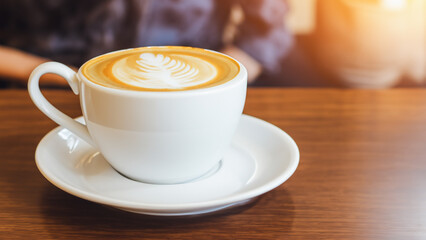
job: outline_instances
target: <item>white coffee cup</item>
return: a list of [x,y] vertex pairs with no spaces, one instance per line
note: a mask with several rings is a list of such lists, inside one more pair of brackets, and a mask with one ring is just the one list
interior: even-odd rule
[[[65,65],[55,62],[49,62],[40,65],[34,70],[29,79],[28,88],[31,98],[37,107],[46,115],[60,125],[66,128],[98,150],[111,165],[115,169],[122,174],[134,180],[158,184],[172,184],[185,182],[201,176],[216,166],[222,158],[230,144],[240,119],[245,102],[247,79],[246,69],[239,63],[240,70],[234,78],[222,84],[216,86],[191,90],[162,92],[150,91],[138,91],[118,89],[103,86],[90,81],[82,73],[82,68],[76,73]],[[79,94],[81,107],[86,124],[81,124],[63,113],[50,104],[42,94],[39,88],[39,80],[42,74],[51,73],[59,75],[66,79],[75,94]]]

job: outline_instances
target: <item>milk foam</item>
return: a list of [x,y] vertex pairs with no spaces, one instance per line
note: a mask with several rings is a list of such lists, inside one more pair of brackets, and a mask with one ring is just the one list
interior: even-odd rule
[[239,64],[231,58],[219,53],[197,48],[185,47],[172,47],[146,47],[124,50],[110,53],[91,59],[82,66],[81,71],[84,76],[89,80],[102,86],[120,89],[147,91],[179,91],[217,86],[231,80],[237,76],[240,70]]
[[186,59],[173,56],[165,56],[162,54],[146,53],[142,53],[137,60],[134,59],[124,58],[116,62],[112,67],[112,74],[120,81],[126,84],[138,87],[157,89],[176,89],[196,86],[207,82],[216,77],[217,71],[215,67],[208,62],[201,59],[188,56],[184,57],[188,59]]

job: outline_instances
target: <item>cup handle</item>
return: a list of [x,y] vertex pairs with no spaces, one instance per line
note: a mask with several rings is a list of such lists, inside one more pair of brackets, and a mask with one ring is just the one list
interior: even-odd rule
[[34,69],[29,78],[28,84],[28,88],[29,94],[32,100],[39,109],[47,116],[55,122],[60,125],[66,128],[85,141],[91,145],[95,147],[96,146],[93,141],[89,133],[87,126],[73,119],[57,109],[49,102],[47,100],[42,94],[39,87],[39,81],[41,76],[47,73],[52,73],[60,76],[66,79],[72,90],[77,96],[79,93],[79,81],[76,72],[70,68],[63,64],[56,62],[48,62],[40,65]]

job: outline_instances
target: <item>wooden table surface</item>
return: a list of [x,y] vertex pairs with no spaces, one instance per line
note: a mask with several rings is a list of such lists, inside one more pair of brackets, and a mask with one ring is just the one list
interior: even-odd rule
[[[300,164],[294,175],[285,183],[250,205],[207,216],[176,218],[153,217],[128,213],[108,208],[70,195],[53,186],[38,172],[34,160],[36,146],[43,136],[57,125],[39,111],[30,100],[25,90],[0,90],[0,239],[133,239],[329,239],[426,239],[426,90],[416,89],[384,90],[282,89],[249,89],[245,113],[268,121],[278,126],[295,139],[301,151]],[[58,90],[44,90],[45,95],[58,107],[66,113],[74,117],[81,115],[77,98],[70,91]]]

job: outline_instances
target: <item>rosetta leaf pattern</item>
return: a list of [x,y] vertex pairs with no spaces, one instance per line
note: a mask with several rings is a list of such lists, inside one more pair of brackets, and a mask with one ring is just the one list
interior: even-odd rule
[[139,60],[136,61],[139,69],[137,76],[142,79],[149,80],[163,81],[161,82],[172,87],[179,87],[183,85],[188,82],[194,81],[198,77],[199,70],[195,68],[189,64],[177,59],[172,59],[171,57],[160,54],[147,53],[143,53],[139,56]]

